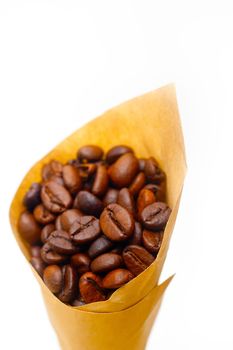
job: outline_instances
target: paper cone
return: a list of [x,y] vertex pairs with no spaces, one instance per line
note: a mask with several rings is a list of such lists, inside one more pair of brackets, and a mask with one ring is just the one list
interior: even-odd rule
[[28,260],[30,256],[29,247],[21,238],[17,228],[17,224],[20,214],[23,210],[22,200],[31,183],[41,180],[41,169],[43,165],[53,159],[63,162],[76,157],[77,149],[86,144],[99,144],[105,151],[117,144],[125,144],[131,146],[138,157],[144,157],[155,156],[167,177],[167,202],[172,209],[172,213],[167,224],[161,248],[155,262],[141,274],[115,292],[109,300],[90,304],[79,307],[70,307],[59,301],[48,289],[35,271],[35,275],[41,286],[46,306],[52,323],[56,331],[63,350],[96,350],[123,349],[140,350],[144,349],[154,319],[158,311],[164,291],[169,283],[170,279],[158,287],[158,281],[166,255],[170,239],[177,215],[186,168],[184,146],[174,86],[169,85],[129,101],[108,111],[72,134],[56,147],[46,156],[32,167],[22,182],[13,200],[10,210],[10,220],[15,237],[22,251]]

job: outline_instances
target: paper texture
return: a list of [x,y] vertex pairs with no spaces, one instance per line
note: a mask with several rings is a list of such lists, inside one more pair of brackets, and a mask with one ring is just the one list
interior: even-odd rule
[[170,239],[176,218],[186,169],[184,145],[174,86],[168,85],[122,104],[108,111],[75,132],[58,145],[46,156],[32,167],[23,180],[13,200],[10,210],[10,220],[15,237],[24,255],[29,258],[29,248],[19,235],[17,228],[18,218],[23,209],[22,198],[32,182],[40,181],[41,166],[53,159],[63,162],[76,157],[76,151],[84,144],[98,144],[106,151],[113,146],[119,144],[125,144],[131,146],[138,157],[145,157],[154,156],[167,176],[167,203],[173,210],[166,228],[161,248],[155,262],[141,274],[113,294],[109,300],[90,304],[79,307],[70,307],[59,301],[48,289],[35,271],[34,273],[41,286],[43,295],[50,319],[54,327],[63,350],[75,350],[144,349],[150,331],[155,317],[158,311],[164,291],[171,280],[169,279],[158,287],[158,281],[166,256]]

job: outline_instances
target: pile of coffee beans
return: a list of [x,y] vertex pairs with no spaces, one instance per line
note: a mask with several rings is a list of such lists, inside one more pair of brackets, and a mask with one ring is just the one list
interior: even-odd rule
[[47,286],[62,302],[76,306],[107,299],[113,291],[122,286],[141,273],[155,260],[161,245],[164,230],[171,211],[165,202],[165,175],[154,158],[138,159],[130,147],[122,145],[115,146],[108,151],[105,156],[103,150],[98,145],[88,145],[80,148],[77,154],[77,158],[62,164],[55,159],[44,165],[42,169],[42,179],[40,183],[33,183],[25,195],[24,202],[26,209],[20,216],[18,224],[19,231],[22,236],[31,246],[31,263],[42,278]]

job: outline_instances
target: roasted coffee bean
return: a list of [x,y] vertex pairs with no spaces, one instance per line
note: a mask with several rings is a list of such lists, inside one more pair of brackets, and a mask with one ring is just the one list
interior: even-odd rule
[[103,232],[108,238],[114,241],[122,241],[127,239],[133,234],[134,228],[134,220],[132,214],[128,212],[125,208],[117,204],[110,204],[105,208],[100,217],[100,225]]
[[74,269],[71,265],[66,265],[62,267],[62,272],[63,278],[62,282],[62,287],[60,291],[57,296],[58,296],[59,299],[65,303],[70,303],[76,296],[76,289],[78,281],[77,282],[77,277],[76,273]]
[[48,210],[54,213],[62,213],[72,205],[72,198],[70,194],[67,189],[63,186],[60,185],[53,181],[47,181],[42,187],[41,194],[41,198],[44,205]]
[[50,235],[54,230],[55,232],[55,225],[53,224],[47,224],[46,227],[45,225],[41,231],[41,241],[44,243],[46,243]]
[[32,258],[33,257],[39,257],[41,256],[40,253],[41,246],[37,245],[32,245],[34,246],[31,246],[30,250]]
[[83,299],[85,303],[89,303],[93,302],[102,301],[106,299],[106,297],[102,288],[102,282],[101,278],[97,275],[91,272],[86,272],[86,273],[82,275],[79,281],[79,287],[81,296]]
[[80,209],[83,212],[88,215],[92,215],[99,216],[103,209],[103,204],[101,200],[99,198],[92,194],[87,191],[80,191],[77,195],[77,196],[75,200],[76,204],[76,208]]
[[31,265],[32,265],[37,272],[41,277],[43,276],[43,272],[46,266],[46,265],[40,256],[32,256],[30,260]]
[[77,166],[80,175],[83,180],[87,180],[92,176],[94,175],[97,169],[97,165],[94,163],[87,163],[85,164],[78,164]]
[[37,222],[38,222],[45,225],[50,223],[54,221],[55,219],[55,215],[48,210],[43,204],[38,204],[34,209],[33,214]]
[[95,258],[90,265],[92,272],[97,273],[107,272],[118,268],[123,264],[123,260],[121,256],[117,254],[113,253],[105,253]]
[[42,171],[42,178],[45,182],[46,181],[50,180],[52,176],[62,177],[62,171],[63,165],[59,162],[55,160],[52,160],[51,162],[43,166]]
[[40,235],[41,229],[34,217],[30,212],[26,211],[20,215],[18,225],[18,229],[21,236],[30,244],[36,244],[40,242]]
[[55,219],[55,228],[58,230],[64,229],[63,228],[61,221],[61,215],[60,215],[56,217],[58,218]]
[[43,274],[43,279],[46,285],[50,290],[51,292],[56,294],[60,292],[62,288],[63,280],[62,268],[60,266],[56,265],[51,265],[47,267],[46,267]]
[[105,207],[106,206],[113,203],[116,203],[117,201],[119,191],[113,188],[110,188],[106,193],[103,199],[103,203]]
[[74,267],[79,274],[82,274],[86,272],[90,271],[90,266],[91,260],[89,256],[87,254],[83,253],[77,253],[71,257],[71,263],[73,267]]
[[47,242],[42,246],[41,251],[41,258],[44,259],[42,260],[48,264],[59,264],[66,261],[67,257],[68,256],[64,255],[58,253],[54,251],[48,242]]
[[137,205],[138,219],[141,220],[141,214],[144,208],[150,204],[154,203],[156,201],[156,197],[154,193],[151,191],[147,189],[142,189],[139,193],[139,195],[137,199]]
[[69,165],[65,165],[63,168],[62,172],[64,184],[65,186],[70,192],[72,194],[76,193],[81,190],[82,186],[82,180],[78,170],[75,166]]
[[78,249],[73,243],[71,239],[71,237],[69,233],[65,231],[61,230],[56,230],[51,233],[47,241],[51,247],[54,251],[61,254],[68,255],[74,254],[77,250]]
[[122,156],[114,163],[109,167],[108,173],[110,177],[111,180],[116,187],[121,188],[129,186],[132,182],[138,172],[139,168],[138,161],[136,157],[131,153],[127,153]]
[[147,189],[151,191],[155,194],[156,200],[156,201],[160,202],[164,202],[166,199],[166,182],[164,181],[159,184],[160,185],[156,184],[151,184],[151,183],[146,185],[143,189]]
[[130,192],[128,188],[122,188],[119,192],[118,196],[117,203],[118,204],[126,209],[134,216],[135,216],[135,204],[134,199]]
[[53,175],[52,175],[49,180],[50,181],[52,181],[56,183],[61,186],[64,186],[64,181],[62,177],[61,176]]
[[164,229],[169,218],[171,211],[171,210],[165,203],[161,202],[155,202],[145,207],[141,214],[142,224],[143,222],[144,227],[150,230],[154,230],[156,231]]
[[77,156],[80,161],[95,162],[101,160],[101,159],[103,155],[103,151],[99,146],[93,145],[87,145],[80,148],[77,154]]
[[125,264],[129,270],[130,272],[131,270],[132,274],[136,276],[145,270],[154,260],[154,256],[150,254],[147,250],[140,246],[134,245],[129,245],[124,249],[123,253],[123,257]]
[[113,247],[113,242],[110,240],[104,235],[102,235],[93,242],[90,246],[88,252],[88,254],[92,259],[106,252]]
[[165,176],[164,172],[160,169],[156,160],[152,157],[150,157],[150,158],[146,160],[145,169],[145,174],[148,181],[152,182],[159,183],[165,180]]
[[62,229],[68,232],[70,229],[75,220],[81,218],[79,217],[83,216],[83,215],[81,211],[77,209],[69,209],[60,215],[61,230]]
[[142,172],[144,172],[145,168],[146,160],[146,158],[140,158],[138,159],[139,165],[139,170]]
[[117,145],[119,146],[115,146],[108,151],[106,155],[106,160],[108,164],[112,164],[113,163],[119,158],[123,155],[127,153],[134,153],[132,149],[128,146],[122,145]]
[[119,288],[130,281],[130,280],[134,278],[133,274],[129,271],[127,269],[123,269],[119,268],[108,273],[103,279],[102,284],[104,288],[109,289],[114,289]]
[[72,301],[71,305],[73,306],[77,306],[76,307],[85,305],[85,302],[81,299],[74,299],[76,300]]
[[129,241],[129,244],[132,245],[141,245],[142,241],[142,228],[140,223],[139,222],[135,222],[135,227],[134,232],[132,236]]
[[131,184],[129,188],[131,194],[134,196],[138,195],[139,191],[142,189],[145,184],[146,180],[145,174],[142,172],[140,172],[135,178]]
[[83,216],[80,218],[75,220],[75,221],[72,225],[69,231],[72,239],[76,244],[85,244],[90,242],[96,239],[100,234],[100,227],[99,220],[96,218],[92,216]]
[[154,254],[157,254],[161,246],[163,234],[163,232],[155,232],[147,230],[143,230],[142,240],[143,244],[144,247],[150,252]]
[[107,170],[105,165],[101,164],[100,163],[97,167],[97,171],[95,177],[92,189],[92,193],[97,196],[103,196],[107,190],[108,186],[108,175]]
[[40,196],[41,186],[39,183],[33,183],[30,187],[25,196],[24,195],[23,203],[29,211],[32,211],[39,203],[40,205],[41,200]]

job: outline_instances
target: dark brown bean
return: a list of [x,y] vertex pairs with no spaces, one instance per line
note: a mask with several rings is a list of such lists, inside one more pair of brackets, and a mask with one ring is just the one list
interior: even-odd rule
[[80,209],[83,212],[88,215],[92,215],[99,216],[103,209],[103,204],[101,200],[99,198],[87,191],[80,191],[77,195],[76,199],[75,200],[76,204],[76,208]]
[[44,269],[45,269],[46,265],[43,260],[42,260],[40,256],[33,256],[30,260],[31,265],[32,265],[39,275],[42,277]]
[[135,222],[135,227],[134,232],[132,236],[129,241],[129,244],[132,245],[141,245],[142,241],[142,228],[140,223],[139,222]]
[[55,221],[55,228],[58,230],[62,230],[63,228],[61,221],[61,215],[57,216],[57,217]]
[[34,245],[30,247],[31,256],[34,257],[40,257],[40,252],[41,246],[37,245]]
[[72,194],[76,193],[81,190],[82,186],[82,180],[78,170],[75,166],[69,165],[64,165],[62,173],[65,187],[70,191],[71,195]]
[[117,204],[110,204],[105,208],[100,217],[100,225],[103,232],[108,238],[114,241],[122,241],[127,239],[133,234],[134,228],[134,220],[132,215],[124,208]]
[[97,273],[107,272],[115,269],[120,267],[123,263],[123,260],[121,256],[117,254],[113,253],[105,253],[95,258],[90,265],[92,272]]
[[113,247],[113,242],[110,240],[104,235],[102,235],[93,242],[90,246],[88,252],[88,254],[92,259],[96,257],[101,254],[106,252]]
[[48,238],[53,231],[55,231],[55,225],[53,224],[47,224],[46,227],[45,225],[41,231],[41,241],[44,243],[46,243],[48,239]]
[[83,299],[85,303],[89,303],[93,302],[102,301],[106,299],[106,297],[102,288],[102,283],[101,279],[98,275],[94,274],[91,272],[86,272],[86,273],[82,275],[79,281],[79,287],[81,296]]
[[150,230],[154,230],[156,231],[164,229],[169,218],[171,211],[171,210],[165,203],[161,202],[155,202],[145,207],[141,214],[142,224],[143,222],[144,227]]
[[42,178],[45,182],[46,181],[50,180],[52,176],[62,177],[62,169],[63,165],[59,162],[55,160],[53,160],[49,163],[44,165],[42,169]]
[[146,160],[145,169],[145,175],[149,182],[152,182],[159,183],[165,180],[165,173],[160,169],[156,160],[152,157],[150,157],[150,158]]
[[163,231],[159,232],[155,232],[147,230],[143,230],[142,241],[144,246],[147,250],[153,254],[157,254],[158,253],[161,246],[163,234]]
[[71,257],[71,263],[72,265],[76,270],[79,274],[82,274],[86,272],[90,271],[90,264],[91,260],[89,256],[87,254],[83,253],[77,253]]
[[135,178],[131,184],[129,188],[130,191],[133,196],[139,195],[138,194],[141,189],[142,189],[145,184],[146,180],[145,174],[142,172],[140,172]]
[[113,163],[119,158],[123,155],[127,153],[134,153],[132,149],[128,146],[122,145],[118,145],[113,147],[107,152],[106,156],[106,160],[108,164],[112,164]]
[[155,194],[156,200],[157,201],[161,202],[165,202],[166,200],[166,182],[164,181],[159,184],[160,185],[156,184],[148,184],[143,188],[146,189],[147,189],[151,191]]
[[73,243],[71,239],[71,237],[69,233],[65,231],[61,230],[56,230],[51,233],[47,241],[53,250],[58,253],[68,255],[75,254],[73,253],[77,252],[77,248]]
[[130,192],[128,188],[122,188],[119,192],[118,196],[117,203],[118,204],[126,209],[134,216],[135,216],[135,204],[134,199]]
[[133,274],[129,271],[127,269],[123,269],[119,268],[108,273],[103,279],[102,283],[104,288],[109,289],[114,289],[119,288],[130,281],[130,280],[134,278]]
[[66,265],[62,267],[62,271],[63,279],[62,287],[61,291],[57,295],[59,299],[65,303],[70,303],[76,296],[76,289],[78,281],[77,280],[77,276],[75,271],[73,267],[69,265]]
[[123,257],[125,264],[129,270],[130,272],[131,270],[132,274],[136,276],[142,272],[154,261],[154,257],[147,250],[140,246],[134,245],[130,245],[125,248],[123,252]]
[[40,227],[36,221],[34,217],[30,212],[26,211],[22,213],[19,218],[18,227],[19,232],[23,239],[24,239],[30,244],[35,244],[39,243],[40,239],[40,234],[41,230]]
[[40,196],[41,186],[39,183],[33,183],[30,187],[25,196],[24,195],[23,203],[29,211],[32,211],[39,203],[40,205],[41,200]]
[[95,145],[88,145],[81,147],[78,151],[77,156],[80,161],[96,162],[97,161],[101,160],[101,159],[103,155],[103,151],[99,146]]
[[59,264],[65,261],[66,261],[67,257],[68,256],[64,255],[58,253],[54,251],[48,242],[47,242],[42,246],[41,251],[41,257],[45,263],[46,262],[48,264]]
[[139,166],[137,158],[131,153],[127,153],[122,156],[114,163],[109,167],[108,173],[112,182],[113,182],[115,186],[119,188],[128,187],[132,182],[138,172],[139,168]]
[[95,177],[92,189],[92,192],[94,195],[102,197],[106,192],[108,187],[108,175],[107,170],[105,165],[101,164],[100,163],[97,167],[97,171]]
[[116,203],[117,201],[119,191],[113,188],[110,188],[106,193],[103,199],[103,203],[105,207],[106,206],[113,203]]
[[154,203],[156,201],[156,197],[153,192],[147,189],[142,189],[139,193],[139,195],[137,199],[137,205],[138,219],[141,220],[141,214],[144,208],[150,204]]
[[100,227],[99,220],[93,216],[82,216],[81,218],[77,219],[76,220],[72,225],[69,231],[72,239],[76,244],[85,244],[90,242],[96,239],[100,234]]
[[44,225],[48,224],[54,221],[55,219],[55,215],[48,210],[43,204],[40,204],[36,206],[33,211],[33,214],[37,222]]
[[60,217],[61,228],[66,231],[68,232],[70,229],[75,220],[81,218],[79,217],[83,216],[83,215],[81,211],[77,209],[69,209],[62,213]]
[[41,194],[41,198],[44,205],[48,210],[54,213],[62,213],[72,205],[72,198],[70,194],[65,187],[60,185],[57,183],[53,181],[47,181],[42,187]]
[[60,266],[56,265],[51,265],[47,267],[46,267],[43,274],[43,279],[46,285],[50,290],[51,292],[56,294],[60,292],[62,288],[63,280],[62,268]]

